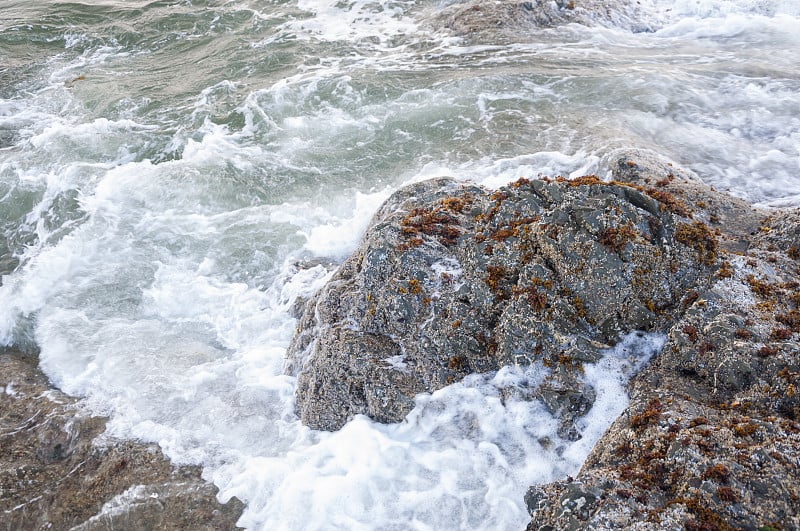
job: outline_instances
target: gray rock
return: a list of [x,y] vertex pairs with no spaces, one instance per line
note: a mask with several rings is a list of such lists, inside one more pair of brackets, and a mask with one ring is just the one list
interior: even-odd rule
[[538,28],[549,28],[571,23],[595,26],[621,27],[637,32],[652,31],[656,28],[655,21],[649,21],[647,13],[638,2],[631,0],[618,0],[612,3],[602,0],[532,0],[528,1],[508,0],[485,2],[478,0],[469,0],[461,2],[449,3],[432,17],[432,24],[445,28],[456,35],[476,40],[490,40],[494,42],[505,37],[519,38],[524,37],[525,33]]
[[562,421],[562,434],[570,439],[579,436],[570,423],[590,409],[596,393],[580,377],[582,363],[597,361],[600,351],[631,330],[664,330],[687,309],[683,295],[707,288],[716,259],[716,240],[709,228],[681,216],[663,194],[654,196],[646,189],[622,183],[605,183],[592,176],[575,180],[523,180],[493,192],[442,178],[417,184],[395,193],[378,211],[360,247],[307,306],[288,352],[287,372],[298,375],[297,408],[302,421],[313,428],[334,430],[359,413],[384,422],[399,422],[411,410],[415,393],[435,391],[470,374],[496,370],[505,365],[541,363],[553,369],[536,396]]
[[695,219],[705,219],[719,230],[719,267],[709,288],[693,295],[683,316],[670,328],[669,338],[661,354],[630,382],[631,404],[594,447],[576,479],[584,489],[600,490],[603,503],[588,507],[588,517],[579,522],[561,504],[574,485],[570,480],[532,487],[526,499],[533,517],[527,529],[800,529],[800,462],[800,404],[796,387],[800,366],[800,254],[797,246],[800,233],[800,210],[764,212],[715,191],[641,153],[622,155],[612,163],[615,177],[642,186],[655,185],[676,195],[691,208]]
[[443,179],[418,184],[398,192],[378,212],[358,251],[342,265],[330,283],[307,305],[289,352],[288,369],[298,376],[298,414],[314,428],[336,429],[355,414],[366,414],[381,421],[398,421],[411,409],[415,392],[435,390],[472,372],[491,371],[508,364],[541,364],[551,369],[541,386],[509,393],[539,400],[559,419],[559,436],[568,439],[581,436],[573,423],[591,407],[595,393],[581,378],[581,364],[597,360],[599,350],[634,329],[667,331],[669,338],[661,354],[631,380],[631,405],[598,442],[576,478],[532,487],[524,498],[532,516],[528,529],[719,529],[800,528],[800,463],[800,394],[796,388],[800,365],[800,210],[765,212],[702,184],[697,177],[648,151],[615,152],[608,158],[614,181],[605,184],[597,179],[521,181],[493,192]]
[[674,208],[683,210],[694,219],[703,222],[716,231],[720,231],[717,236],[721,248],[736,253],[746,252],[755,242],[753,236],[758,234],[762,220],[768,213],[754,209],[747,201],[717,191],[703,183],[697,175],[690,171],[679,167],[664,157],[649,150],[637,149],[627,149],[614,151],[607,158],[614,180],[642,187],[652,195],[658,197],[671,196]]

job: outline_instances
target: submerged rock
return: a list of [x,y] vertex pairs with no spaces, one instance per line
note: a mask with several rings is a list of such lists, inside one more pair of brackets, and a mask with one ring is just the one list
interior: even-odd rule
[[217,488],[201,480],[199,467],[173,467],[162,454],[157,445],[100,438],[105,428],[105,419],[89,415],[77,405],[77,401],[52,388],[37,367],[37,356],[0,350],[0,521],[9,529],[71,529],[85,531],[120,529],[162,529],[233,530],[244,506],[236,497],[225,504],[216,501]]

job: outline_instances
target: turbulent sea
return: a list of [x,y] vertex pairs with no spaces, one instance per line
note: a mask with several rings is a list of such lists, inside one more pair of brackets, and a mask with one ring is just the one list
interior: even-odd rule
[[331,273],[322,264],[339,262],[353,250],[378,204],[404,184],[443,174],[495,187],[524,176],[605,174],[609,158],[617,148],[650,148],[695,171],[707,183],[766,208],[800,205],[800,0],[641,0],[649,32],[605,25],[519,31],[477,41],[448,35],[432,16],[448,2],[402,0],[56,1],[0,0],[0,345],[40,351],[41,369],[63,391],[85,398],[85,407],[110,416],[109,435],[157,442],[174,462],[199,464],[225,500],[236,495],[248,505],[239,523],[249,529],[523,529],[528,517],[522,498],[527,486],[575,474],[595,441],[626,405],[625,378],[663,344],[662,337],[633,335],[585,372],[598,391],[597,403],[583,420],[583,438],[575,442],[558,440],[555,421],[537,404],[500,400],[499,386],[535,384],[545,368],[509,368],[418,397],[417,407],[402,424],[381,425],[359,416],[335,434],[305,429],[293,414],[295,379],[283,374],[284,352],[296,325],[293,308],[322,285]]

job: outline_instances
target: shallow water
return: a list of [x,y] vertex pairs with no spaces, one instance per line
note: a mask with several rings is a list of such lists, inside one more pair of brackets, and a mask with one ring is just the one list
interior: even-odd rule
[[284,352],[296,323],[289,312],[298,297],[309,297],[330,274],[322,267],[298,268],[297,261],[339,261],[353,249],[380,201],[405,183],[445,174],[495,187],[524,175],[603,173],[615,148],[649,147],[696,171],[707,183],[763,206],[800,205],[800,9],[796,1],[643,0],[656,31],[636,34],[624,28],[569,26],[480,43],[449,37],[429,23],[440,4],[408,1],[186,1],[0,2],[0,231],[0,266],[6,269],[0,288],[0,343],[40,347],[42,369],[65,392],[87,397],[87,406],[112,415],[111,434],[157,441],[176,462],[200,463],[225,498],[236,495],[248,503],[241,524],[253,529],[521,529],[528,517],[521,498],[528,485],[575,473],[596,439],[625,405],[624,380],[664,339],[635,336],[586,373],[599,387],[597,406],[586,416],[583,437],[577,444],[556,439],[554,420],[535,405],[499,400],[498,386],[532,384],[542,377],[542,367],[506,369],[497,374],[475,377],[423,398],[404,424],[383,426],[358,417],[335,435],[303,429],[293,414],[294,379],[282,374]]

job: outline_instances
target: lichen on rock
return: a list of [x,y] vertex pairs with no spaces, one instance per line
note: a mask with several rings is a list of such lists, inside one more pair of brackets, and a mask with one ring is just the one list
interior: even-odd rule
[[[707,290],[698,290],[688,301],[687,311],[670,329],[665,349],[630,383],[631,405],[597,443],[574,481],[532,487],[525,497],[532,517],[528,530],[561,529],[716,529],[800,529],[800,468],[796,459],[800,448],[800,411],[796,383],[800,373],[799,310],[800,266],[792,251],[800,233],[798,210],[758,212],[745,203],[712,189],[651,159],[630,165],[621,157],[615,175],[642,187],[661,181],[660,188],[694,205],[694,219],[705,219],[717,235],[719,268]],[[590,492],[579,512],[568,505],[575,492]]]
[[593,390],[580,379],[581,364],[598,360],[599,351],[632,330],[664,330],[685,312],[684,294],[707,288],[715,262],[713,254],[697,250],[695,240],[680,242],[680,230],[692,222],[638,187],[588,176],[577,179],[521,180],[494,191],[445,179],[422,182],[397,192],[379,209],[362,244],[307,307],[289,351],[289,371],[298,375],[297,408],[303,422],[314,428],[334,430],[359,413],[387,423],[399,421],[412,409],[414,394],[437,390],[470,374],[496,370],[505,365],[540,363],[553,370],[536,395],[562,422],[562,434],[577,437],[570,423],[592,406]]

